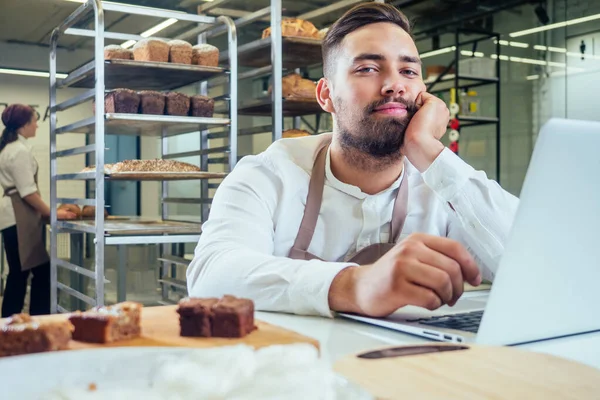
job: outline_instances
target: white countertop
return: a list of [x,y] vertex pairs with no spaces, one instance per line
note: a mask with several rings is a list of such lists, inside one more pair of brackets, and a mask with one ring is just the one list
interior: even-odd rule
[[[432,343],[426,339],[379,327],[355,321],[340,318],[332,319],[320,317],[311,317],[277,313],[257,312],[256,318],[263,321],[286,328],[316,339],[320,342],[322,358],[332,364],[344,357],[360,352],[386,346]],[[522,345],[517,347],[533,351],[546,353],[583,363],[600,369],[600,332],[595,332],[558,339],[544,341]]]

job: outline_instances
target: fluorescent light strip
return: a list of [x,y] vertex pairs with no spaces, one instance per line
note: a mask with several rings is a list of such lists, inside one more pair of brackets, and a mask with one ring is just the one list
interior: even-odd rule
[[549,30],[570,26],[578,24],[595,20],[600,19],[600,14],[597,14],[589,16],[556,23],[534,28],[529,29],[515,32],[509,34],[510,37],[518,37]]
[[437,55],[448,53],[456,50],[456,46],[452,46],[450,47],[443,48],[441,49],[435,50],[421,54],[420,57],[421,59]]
[[525,78],[528,80],[535,80],[540,78],[540,76],[536,74],[537,75],[530,75]]
[[[522,48],[528,48],[529,46],[529,44],[527,43],[511,41],[510,42],[506,40],[500,40],[499,43],[503,46],[508,46]],[[498,40],[494,40],[494,44],[498,44]]]
[[[140,34],[140,36],[145,37],[149,37],[157,33],[178,22],[178,20],[174,18],[170,18],[166,20],[147,30]],[[121,44],[121,47],[126,49],[134,45],[137,42],[133,40],[129,40]]]
[[[12,69],[0,68],[0,74],[22,75],[22,76],[45,77],[49,77],[49,72],[37,71],[26,70]],[[56,73],[56,78],[63,79],[67,77],[67,74],[61,73]]]

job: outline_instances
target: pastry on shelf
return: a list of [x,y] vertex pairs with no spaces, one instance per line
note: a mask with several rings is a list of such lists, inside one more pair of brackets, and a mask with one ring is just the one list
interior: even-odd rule
[[83,312],[78,311],[71,314],[69,321],[74,326],[73,336],[73,340],[95,343],[108,343],[135,338],[140,336],[141,332],[141,313],[143,306],[139,303],[128,301],[109,306],[95,307],[87,311]]
[[163,40],[157,39],[149,38],[138,41],[133,48],[133,52],[134,60],[138,61],[157,62],[169,62],[169,44]]
[[[81,218],[86,219],[96,218],[95,217],[96,206],[84,206],[82,210],[81,211]],[[109,215],[108,211],[104,208],[104,218],[107,218]]]
[[190,115],[196,117],[212,117],[214,112],[214,100],[209,97],[201,95],[195,95],[190,97]]
[[169,48],[169,62],[173,63],[186,64],[192,64],[192,45],[186,41],[180,40],[172,40],[168,42]]
[[80,207],[78,205],[74,204],[62,204],[57,207],[57,210],[63,210],[68,211],[74,214],[76,218],[76,219],[80,219],[82,215],[82,211]]
[[[303,37],[310,38],[319,39],[319,32],[313,24],[309,21],[296,18],[283,18],[281,24],[282,36],[293,37]],[[262,35],[263,39],[271,36],[271,27],[267,27],[269,28],[264,29]]]
[[219,52],[218,48],[209,44],[203,44],[193,45],[192,52],[192,64],[197,65],[213,67],[217,67],[219,58]]
[[139,91],[138,94],[140,98],[139,109],[139,113],[144,114],[163,115],[165,111],[165,94],[157,91],[143,90],[145,91]]
[[165,108],[165,114],[175,116],[188,116],[190,109],[190,97],[182,93],[176,92],[170,92],[165,95],[166,99]]
[[105,94],[104,103],[105,101],[105,113],[122,113],[137,114],[139,109],[140,97],[135,91],[128,89],[120,88],[111,91]]
[[26,314],[15,314],[4,322],[0,322],[0,357],[63,350],[67,349],[72,336],[73,326],[68,320],[61,320],[51,321],[37,320]]
[[[199,172],[202,170],[195,165],[179,161],[158,159],[154,159],[150,160],[127,160],[111,164],[105,164],[105,173],[110,174],[125,172]],[[95,172],[95,167],[93,166],[84,168],[81,172]]]
[[104,59],[107,60],[120,59],[129,60],[133,59],[133,52],[118,45],[109,45],[104,47]]
[[187,337],[211,337],[240,338],[247,335],[257,328],[254,323],[254,304],[252,300],[226,295],[220,299],[214,298],[185,298],[180,301],[178,305],[177,311],[180,316],[180,335]]
[[[282,82],[282,94],[284,98],[297,98],[316,99],[316,84],[312,81],[308,79],[304,79],[298,74],[293,73],[283,77]],[[272,91],[272,85],[270,85],[268,91],[269,95]]]
[[289,129],[282,132],[282,138],[295,138],[300,137],[309,136],[311,135],[308,131],[304,130],[296,129]]

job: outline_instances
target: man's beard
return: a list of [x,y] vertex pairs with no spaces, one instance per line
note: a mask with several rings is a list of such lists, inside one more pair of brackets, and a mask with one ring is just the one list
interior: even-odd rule
[[[404,142],[405,133],[412,116],[417,112],[415,103],[407,100],[386,98],[372,103],[365,108],[362,118],[353,126],[347,126],[343,120],[347,114],[344,103],[338,100],[339,117],[337,122],[339,134],[339,141],[345,157],[349,161],[363,169],[375,172],[383,169],[401,159],[402,155],[400,150]],[[373,115],[376,108],[393,101],[404,104],[408,114],[403,118],[392,117],[379,118]]]

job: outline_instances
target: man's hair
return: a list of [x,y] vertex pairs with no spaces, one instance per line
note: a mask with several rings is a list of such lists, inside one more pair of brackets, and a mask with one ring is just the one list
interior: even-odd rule
[[367,2],[358,5],[349,10],[339,19],[332,25],[324,39],[322,45],[322,53],[324,74],[327,78],[331,75],[333,66],[333,61],[335,54],[344,38],[350,33],[366,25],[375,23],[386,22],[395,24],[411,35],[411,27],[408,18],[401,12],[391,5],[383,3]]

